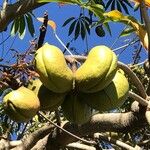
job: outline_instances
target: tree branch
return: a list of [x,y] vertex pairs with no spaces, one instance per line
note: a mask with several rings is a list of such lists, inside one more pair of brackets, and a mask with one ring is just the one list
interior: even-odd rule
[[38,141],[42,138],[44,137],[51,132],[54,128],[54,126],[52,125],[47,125],[43,127],[38,130],[37,130],[29,135],[28,137],[24,137],[22,140],[22,144],[14,148],[13,150],[21,150],[19,149],[26,150],[30,150],[36,143]]
[[96,133],[95,135],[94,133],[94,137],[98,139],[103,139],[101,140],[106,141],[116,145],[124,149],[131,150],[140,150],[142,149],[138,146],[133,147],[119,140],[114,139],[110,137],[104,136],[104,135],[100,133]]
[[37,3],[37,1],[35,0],[21,0],[13,4],[7,5],[1,9],[0,14],[0,32],[4,31],[7,26],[8,26],[10,22],[19,16],[20,16],[41,6],[45,4],[48,4],[46,3]]

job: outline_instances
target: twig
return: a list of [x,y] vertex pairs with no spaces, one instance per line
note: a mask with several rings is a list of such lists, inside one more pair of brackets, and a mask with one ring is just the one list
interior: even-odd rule
[[49,119],[41,112],[39,112],[39,114],[53,125],[66,133],[75,138],[85,143],[90,144],[96,145],[97,143],[93,141],[88,141],[77,136],[66,130],[59,126]]
[[40,28],[40,35],[38,41],[37,49],[38,49],[43,45],[46,33],[47,29],[48,15],[47,11],[46,13],[45,11],[44,17],[44,21]]
[[83,144],[79,143],[71,143],[65,146],[68,148],[69,148],[69,150],[79,149],[80,150],[96,150],[96,148],[94,147]]
[[139,79],[133,71],[125,64],[121,62],[118,62],[118,67],[120,68],[130,77],[131,81],[131,83],[132,81],[134,85],[135,85],[139,92],[142,97],[142,98],[146,99],[147,97],[147,95],[143,85]]
[[73,55],[71,52],[65,45],[62,41],[57,34],[55,30],[54,29],[54,34],[56,38],[60,43],[67,51],[72,57]]
[[140,150],[142,149],[138,146],[133,147],[119,140],[114,139],[110,137],[104,136],[104,135],[100,133],[96,133],[95,136],[95,138],[101,139],[105,141],[109,142],[118,146],[125,149],[130,150]]
[[130,43],[124,45],[117,48],[114,48],[113,50],[114,52],[123,48],[125,48],[129,46],[134,44],[140,40],[135,40],[137,41],[134,41]]
[[148,101],[147,101],[138,95],[133,92],[129,91],[129,97],[133,98],[135,100],[140,103],[140,104],[144,106],[148,106]]

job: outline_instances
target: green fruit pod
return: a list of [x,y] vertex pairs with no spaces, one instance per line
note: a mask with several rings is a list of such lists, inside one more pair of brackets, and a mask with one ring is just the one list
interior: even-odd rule
[[70,68],[68,67],[63,54],[61,50],[55,46],[54,45],[50,45],[47,43],[42,46],[42,47],[38,49],[35,55],[35,68],[38,73],[40,77],[40,79],[44,85],[45,86],[50,90],[57,93],[64,93],[71,90],[72,89],[73,81],[73,74]]
[[83,94],[82,92],[82,99],[91,107],[95,109],[100,111],[100,112],[112,110],[121,106],[125,101],[128,95],[129,88],[129,84],[127,79],[122,72],[123,71],[117,71],[117,72],[114,78],[110,84],[104,89],[95,93],[87,94]]
[[40,110],[47,110],[52,111],[58,108],[62,103],[63,102],[66,95],[66,93],[55,93],[51,91],[43,85],[41,81],[38,79],[33,79],[35,80],[31,80],[28,85],[28,89],[32,90],[38,97],[40,102]]
[[91,117],[92,113],[91,108],[85,103],[81,100],[79,94],[77,94],[72,91],[66,96],[66,97],[62,105],[62,107],[63,113],[67,120],[68,120],[73,123],[79,124],[83,124],[89,121]]
[[22,86],[19,89],[12,91],[6,95],[5,95],[3,99],[3,103],[4,109],[7,115],[13,120],[17,122],[26,122],[30,120],[31,118],[35,116],[40,107],[40,103],[38,98],[33,91],[30,90]]
[[76,86],[79,91],[86,93],[93,93],[101,90],[108,86],[114,77],[116,73],[117,69],[117,57],[113,51],[107,47],[102,45],[103,46],[97,46],[92,49],[91,50],[88,55],[86,60],[81,67],[79,67],[75,74],[75,76]]

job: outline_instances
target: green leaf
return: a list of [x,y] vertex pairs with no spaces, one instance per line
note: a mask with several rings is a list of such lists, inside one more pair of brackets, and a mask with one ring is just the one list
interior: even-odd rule
[[33,37],[35,32],[34,28],[33,19],[32,21],[32,17],[29,13],[25,15],[28,27],[28,29],[32,37]]
[[80,34],[80,21],[78,21],[76,25],[75,32],[75,38],[74,39],[76,40]]
[[115,10],[115,5],[116,1],[115,0],[112,2],[111,9],[111,10]]
[[109,33],[110,35],[111,36],[112,36],[111,29],[108,23],[104,23],[103,25]]
[[105,9],[107,10],[113,1],[114,0],[109,0],[106,5]]
[[81,36],[82,40],[84,40],[86,35],[86,31],[84,22],[81,20]]
[[129,14],[128,8],[127,7],[122,0],[121,2],[120,0],[120,3],[122,7],[127,14]]
[[123,36],[128,36],[132,33],[135,32],[135,29],[130,27],[130,28],[125,29],[120,35],[120,36],[125,37]]
[[123,0],[123,2],[127,4],[130,8],[133,8],[129,1],[127,0]]
[[17,32],[19,29],[19,20],[17,19],[15,19],[12,24],[11,27],[11,36],[14,36]]
[[71,17],[67,19],[62,26],[64,27],[65,26],[73,20],[75,19],[75,17]]
[[103,18],[104,8],[103,6],[99,4],[95,4],[95,5],[84,6],[84,8],[88,9],[93,12],[96,16],[98,16],[100,19]]
[[74,30],[75,29],[75,25],[77,21],[76,19],[75,21],[73,21],[69,28],[69,31],[68,36],[70,36]]
[[87,33],[90,34],[90,30],[89,25],[90,27],[90,21],[89,23],[86,19],[82,19],[82,23],[84,24],[85,31],[89,32]]
[[25,21],[25,17],[23,16],[19,18],[19,32],[18,30],[19,34],[19,38],[22,39],[23,39],[26,31],[25,25],[26,27]]
[[117,8],[121,13],[122,11],[121,6],[119,1],[117,1]]

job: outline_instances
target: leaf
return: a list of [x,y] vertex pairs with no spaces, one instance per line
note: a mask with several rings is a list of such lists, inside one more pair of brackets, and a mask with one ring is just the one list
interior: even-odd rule
[[25,26],[25,20],[24,16],[23,16],[19,18],[19,31],[18,29],[19,34],[19,38],[21,39],[25,38],[24,37],[26,29]]
[[124,3],[124,1],[120,1],[120,3],[122,7],[127,14],[129,14],[128,8],[127,7]]
[[104,23],[103,25],[109,33],[110,35],[111,36],[112,36],[110,27],[108,23]]
[[24,16],[26,16],[27,26],[28,24],[28,29],[32,37],[33,37],[35,32],[34,28],[33,19],[32,21],[32,17],[29,13]]
[[[48,20],[47,24],[54,30],[56,30],[56,23],[52,20]],[[37,20],[43,23],[44,22],[44,18],[42,18],[38,17]]]
[[75,20],[76,21],[72,21],[74,22],[70,25],[69,30],[68,36],[72,34],[73,30],[74,32],[75,25],[77,21]]
[[76,25],[75,32],[75,38],[74,39],[76,40],[80,34],[80,21],[78,21]]
[[102,17],[103,19],[104,7],[102,5],[98,4],[93,4],[95,5],[84,6],[84,8],[89,9],[91,11],[97,16],[101,19]]
[[[86,26],[84,26],[89,35],[90,35],[90,30],[89,26],[90,24],[85,21],[84,20],[84,25]],[[82,19],[82,21],[83,21],[83,20]]]
[[127,0],[123,0],[123,2],[127,4],[130,8],[133,8],[129,1]]
[[120,3],[121,2],[117,1],[117,9],[121,12],[122,12],[121,8]]
[[62,26],[64,27],[65,26],[73,20],[75,19],[75,17],[71,17],[67,19]]
[[86,35],[86,31],[84,22],[81,20],[81,36],[82,40],[84,40]]
[[123,36],[128,36],[132,33],[135,32],[135,29],[130,27],[130,28],[125,29],[120,35],[120,36],[125,37]]
[[54,21],[50,20],[48,20],[47,24],[54,30],[56,30],[56,23]]
[[125,17],[122,13],[117,10],[114,10],[104,13],[104,16],[108,18],[113,21],[116,21],[123,20]]
[[106,5],[105,9],[107,10],[113,1],[111,0],[109,0]]
[[115,10],[115,5],[116,1],[114,0],[113,1],[111,6],[111,10]]
[[11,27],[11,36],[14,36],[17,32],[19,28],[19,20],[17,19],[15,19],[12,24]]

